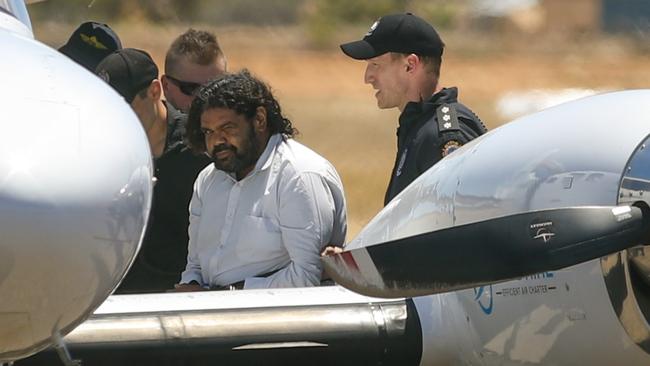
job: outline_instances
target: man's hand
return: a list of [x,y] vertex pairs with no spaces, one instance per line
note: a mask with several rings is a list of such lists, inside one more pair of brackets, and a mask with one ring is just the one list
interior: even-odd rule
[[195,281],[185,284],[176,284],[174,285],[174,289],[170,290],[170,292],[187,292],[202,291],[206,291],[207,289],[203,287]]
[[329,245],[325,247],[325,248],[321,253],[321,255],[322,257],[329,256],[342,253],[343,252],[343,248],[336,246]]

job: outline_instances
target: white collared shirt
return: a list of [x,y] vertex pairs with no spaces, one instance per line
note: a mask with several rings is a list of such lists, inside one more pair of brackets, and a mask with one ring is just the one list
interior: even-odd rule
[[[182,274],[181,283],[196,281],[203,286],[222,286],[245,280],[245,288],[296,287],[319,285],[322,269],[319,252],[329,243],[343,245],[346,233],[346,213],[344,193],[341,181],[334,167],[325,159],[300,143],[277,134],[272,136],[253,170],[244,178],[238,181],[232,175],[216,169],[212,163],[200,173],[195,183],[193,196],[189,205],[190,215],[188,258],[186,269]],[[273,271],[278,271],[267,277],[255,277]]]

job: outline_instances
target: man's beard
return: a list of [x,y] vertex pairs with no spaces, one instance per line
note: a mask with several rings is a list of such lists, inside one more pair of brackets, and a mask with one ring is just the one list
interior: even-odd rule
[[[251,128],[247,138],[239,149],[232,145],[225,143],[214,147],[211,153],[211,157],[215,167],[218,169],[228,173],[238,173],[249,167],[255,165],[261,153],[259,150],[260,145],[255,136],[254,130]],[[233,154],[226,159],[220,159],[217,157],[217,153],[226,150],[230,150]]]

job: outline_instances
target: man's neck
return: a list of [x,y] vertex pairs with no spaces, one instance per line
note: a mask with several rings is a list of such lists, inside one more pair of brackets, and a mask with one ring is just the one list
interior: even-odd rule
[[151,123],[146,130],[147,136],[150,144],[152,155],[156,158],[160,157],[164,151],[166,142],[167,128],[167,118],[168,112],[166,106],[159,100],[154,107],[154,115]]
[[421,101],[426,101],[428,100],[442,89],[437,82],[434,82],[428,81],[422,84],[419,92],[419,96]]
[[400,113],[404,111],[405,108],[408,103],[413,102],[419,103],[420,102],[429,100],[433,95],[442,89],[436,83],[432,83],[429,81],[420,84],[413,92],[408,95],[402,103],[398,106]]
[[254,169],[255,165],[252,165],[239,171],[235,173],[235,177],[237,181],[241,181],[244,178]]

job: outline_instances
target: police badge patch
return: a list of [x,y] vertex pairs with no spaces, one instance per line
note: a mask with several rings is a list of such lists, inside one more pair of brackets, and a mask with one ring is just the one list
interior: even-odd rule
[[447,142],[446,142],[442,148],[441,154],[443,158],[444,157],[461,147],[462,145],[461,143],[455,140],[451,140]]
[[365,37],[367,37],[373,34],[373,33],[377,27],[380,21],[380,19],[376,21],[372,24],[372,25],[369,30],[365,35]]

